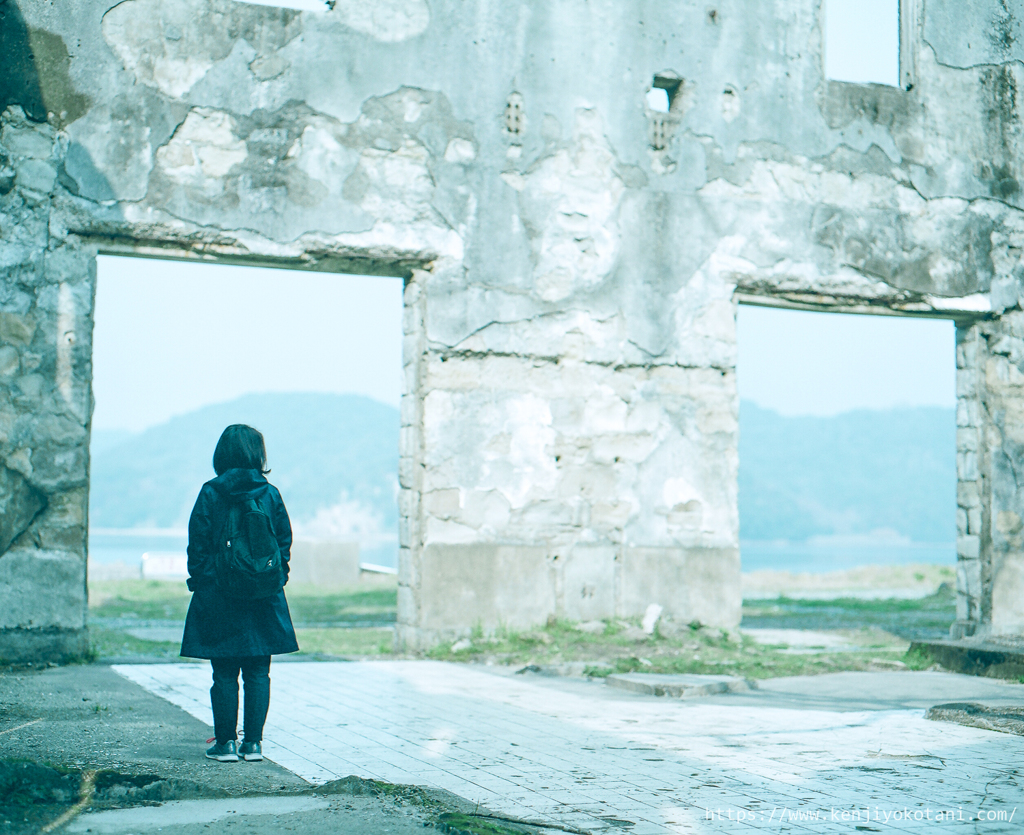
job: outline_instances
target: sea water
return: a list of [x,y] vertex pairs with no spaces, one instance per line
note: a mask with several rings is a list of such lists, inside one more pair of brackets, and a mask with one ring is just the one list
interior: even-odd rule
[[913,564],[956,565],[956,543],[919,543],[907,541],[869,541],[865,538],[852,537],[847,539],[824,537],[800,542],[776,541],[740,541],[741,571],[774,570],[797,573],[806,572],[815,574],[846,570],[869,565],[893,566]]
[[[187,531],[182,529],[146,529],[138,528],[126,529],[94,528],[89,531],[88,554],[90,563],[95,566],[125,566],[128,572],[138,574],[141,570],[142,555],[146,553],[164,555],[185,555],[188,542]],[[382,534],[360,544],[360,562],[389,568],[397,568],[398,535]]]

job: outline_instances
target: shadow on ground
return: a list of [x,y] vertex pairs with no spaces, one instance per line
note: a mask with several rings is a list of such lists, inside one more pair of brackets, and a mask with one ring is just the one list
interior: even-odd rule
[[119,676],[106,665],[89,665],[0,671],[0,834],[9,835],[50,832],[139,833],[170,823],[180,835],[209,830],[211,821],[246,818],[249,833],[276,833],[288,828],[315,835],[342,831],[358,835],[422,833],[425,826],[449,832],[477,835],[534,831],[531,827],[493,818],[485,810],[442,791],[381,783],[352,777],[315,787],[272,762],[221,764],[204,758],[210,728],[185,712]]

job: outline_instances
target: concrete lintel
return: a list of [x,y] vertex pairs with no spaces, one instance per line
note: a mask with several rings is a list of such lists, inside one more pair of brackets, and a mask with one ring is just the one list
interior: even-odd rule
[[867,299],[796,292],[781,292],[777,295],[737,290],[733,295],[735,302],[745,305],[804,311],[867,315],[875,315],[952,320],[967,325],[993,316],[993,312],[964,307],[960,308],[953,305],[957,300],[949,299],[950,304],[940,306],[925,298],[910,300],[889,300],[881,298]]
[[135,240],[97,236],[89,236],[85,239],[95,246],[98,254],[116,256],[164,260],[221,264],[359,275],[369,275],[410,279],[415,269],[428,269],[434,258],[396,254],[392,257],[353,252],[314,250],[304,250],[293,255],[269,255],[250,251],[234,243],[219,243],[170,240]]

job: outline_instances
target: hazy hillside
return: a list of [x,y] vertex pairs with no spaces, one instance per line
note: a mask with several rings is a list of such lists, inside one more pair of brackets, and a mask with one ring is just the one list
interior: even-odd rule
[[[96,432],[93,443],[91,522],[94,527],[184,527],[200,485],[213,476],[211,457],[218,435],[228,423],[248,422],[265,432],[272,481],[281,488],[294,521],[310,535],[372,536],[397,531],[397,454],[399,419],[397,410],[365,397],[327,394],[262,394],[204,408],[136,435]],[[952,409],[927,408],[851,412],[831,418],[788,418],[745,401],[741,404],[739,500],[742,539],[800,541],[814,535],[863,534],[888,528],[918,542],[951,542],[955,535],[955,423]]]
[[184,527],[201,484],[214,476],[211,460],[216,441],[226,425],[245,422],[261,430],[266,438],[271,481],[280,488],[294,522],[346,528],[356,532],[397,530],[397,471],[399,416],[396,409],[365,397],[350,395],[273,393],[246,396],[228,403],[211,405],[135,435],[97,432],[93,443],[90,520],[94,527]]
[[740,438],[739,503],[742,540],[802,539],[818,534],[864,534],[879,529],[890,529],[919,542],[952,542],[955,537],[955,417],[953,409],[912,408],[877,411],[859,410],[828,418],[786,417],[744,401],[740,409]]

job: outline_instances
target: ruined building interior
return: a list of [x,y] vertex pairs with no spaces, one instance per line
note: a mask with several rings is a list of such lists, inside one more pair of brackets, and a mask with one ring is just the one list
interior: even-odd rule
[[654,2],[599,0],[493,3],[446,0],[340,0],[318,13],[226,0],[0,0],[0,658],[68,658],[85,652],[92,313],[98,252],[404,277],[404,381],[400,459],[399,644],[413,650],[477,627],[527,627],[553,615],[578,620],[639,614],[656,602],[673,618],[733,628],[740,618],[737,476],[736,308],[738,303],[954,319],[957,327],[957,615],[954,638],[1024,632],[1024,285],[1024,157],[1017,96],[1024,73],[1021,0],[901,0],[899,86],[839,82],[823,76],[821,0]]

